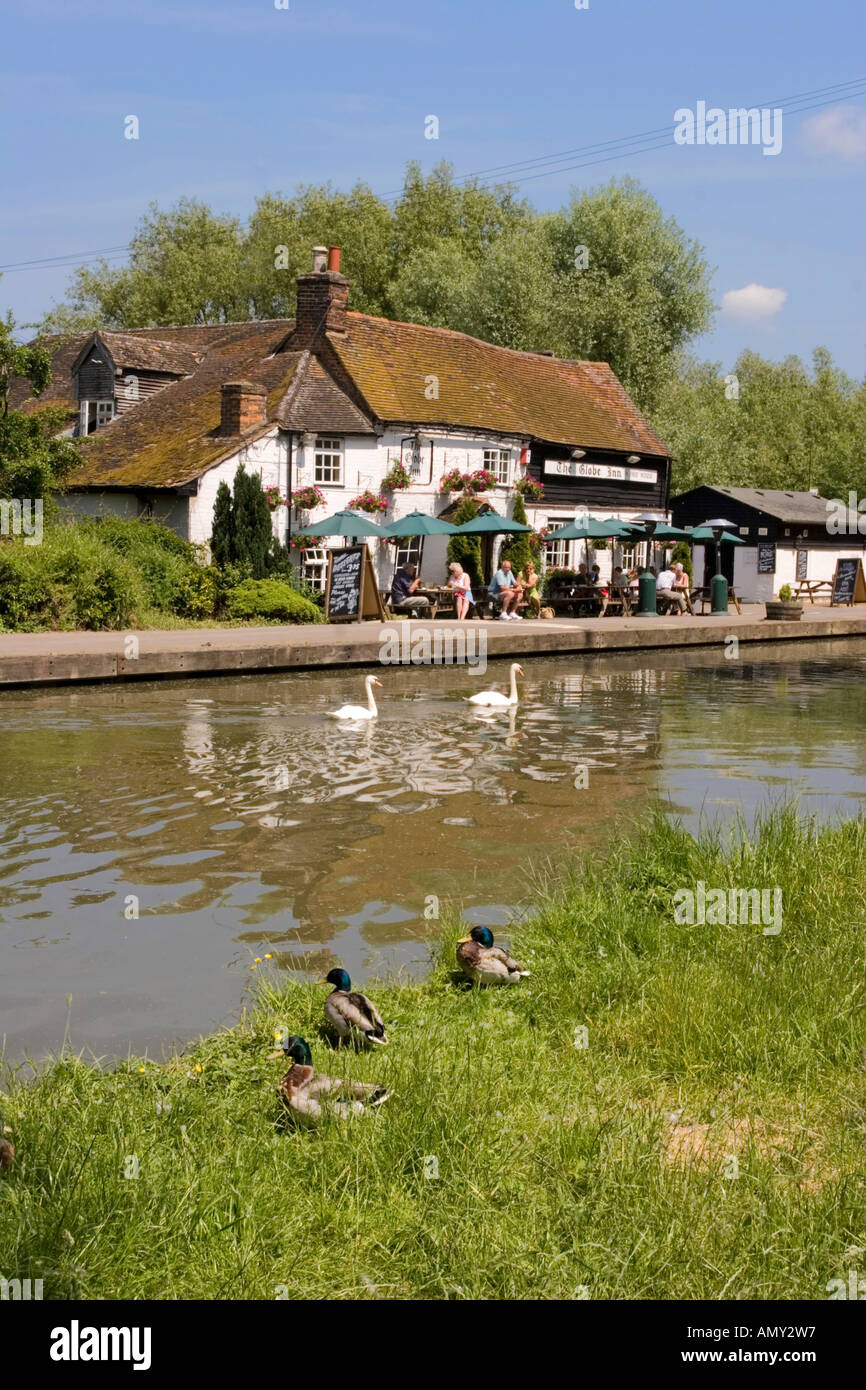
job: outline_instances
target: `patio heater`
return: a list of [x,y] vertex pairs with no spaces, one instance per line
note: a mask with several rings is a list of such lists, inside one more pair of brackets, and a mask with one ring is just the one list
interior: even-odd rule
[[634,616],[640,618],[657,617],[656,590],[656,577],[651,573],[652,541],[657,526],[666,519],[658,514],[644,514],[634,519],[643,526],[647,542],[647,564],[638,581],[639,606]]
[[722,572],[721,563],[721,540],[723,532],[727,530],[733,530],[734,524],[727,520],[715,518],[702,524],[712,532],[715,548],[715,556],[716,570],[711,582],[711,607],[710,616],[727,616],[728,610],[728,581]]

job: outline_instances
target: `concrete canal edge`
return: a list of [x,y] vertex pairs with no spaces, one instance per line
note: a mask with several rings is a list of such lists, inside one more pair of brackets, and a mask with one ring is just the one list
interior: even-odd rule
[[593,656],[608,653],[724,646],[734,638],[743,643],[805,642],[866,635],[866,611],[818,608],[798,621],[768,621],[757,604],[750,612],[719,618],[612,619],[528,621],[524,624],[429,622],[397,620],[332,627],[284,627],[121,632],[73,632],[0,635],[0,688],[243,674],[247,673],[380,666],[386,634],[398,633],[406,662],[413,643],[421,653],[426,642],[436,661],[448,660],[448,653],[477,652],[479,648],[459,644],[484,641],[488,660],[555,655]]

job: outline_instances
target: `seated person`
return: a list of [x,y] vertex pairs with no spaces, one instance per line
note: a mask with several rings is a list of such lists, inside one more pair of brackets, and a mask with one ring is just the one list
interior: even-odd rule
[[688,591],[690,587],[690,582],[689,577],[681,562],[675,562],[670,567],[676,578],[675,587]]
[[601,575],[600,566],[596,563],[590,568],[589,579],[590,584],[597,586],[601,584]]
[[535,569],[534,561],[530,558],[525,569],[518,576],[518,583],[522,585],[525,597],[532,610],[535,617],[540,616],[541,602],[538,590],[539,577]]
[[471,591],[471,583],[470,576],[463,569],[461,564],[455,561],[448,564],[449,576],[448,584],[455,594],[455,602],[457,618],[462,621],[466,619],[470,608],[474,603],[474,598]]
[[630,583],[629,578],[621,566],[615,566],[613,571],[612,584],[613,588],[628,588]]
[[676,588],[676,575],[672,569],[663,569],[657,578],[656,597],[665,601],[674,608],[677,613],[681,614],[687,611],[687,606],[682,587]]
[[490,597],[501,602],[502,609],[499,620],[521,620],[516,610],[522,596],[523,590],[513,574],[510,560],[503,560],[500,567],[496,572],[489,587],[488,593]]
[[576,581],[579,585],[586,586],[590,585],[590,578],[587,566],[584,562],[578,565],[577,572]]
[[414,593],[421,581],[417,574],[417,567],[408,563],[396,571],[392,584],[391,595],[391,607],[393,611],[417,611],[429,608],[431,604],[426,596]]

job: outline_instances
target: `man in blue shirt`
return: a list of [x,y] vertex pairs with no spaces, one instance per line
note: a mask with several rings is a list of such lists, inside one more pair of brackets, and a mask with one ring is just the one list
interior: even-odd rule
[[414,612],[430,608],[430,601],[426,596],[414,593],[421,580],[417,577],[417,568],[412,565],[406,565],[396,571],[392,584],[390,605],[393,610],[407,611]]
[[499,620],[522,620],[516,610],[521,599],[523,591],[522,587],[513,574],[510,560],[503,560],[500,567],[495,574],[488,591],[491,598],[497,599],[501,602],[502,610]]

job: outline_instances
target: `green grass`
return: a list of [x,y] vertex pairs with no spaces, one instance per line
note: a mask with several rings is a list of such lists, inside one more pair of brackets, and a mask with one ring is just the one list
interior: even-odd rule
[[[752,836],[690,838],[661,820],[599,859],[539,888],[535,915],[506,936],[533,973],[516,988],[484,992],[461,987],[451,973],[457,922],[445,923],[425,982],[369,984],[389,1028],[391,1045],[370,1055],[331,1053],[318,1033],[324,989],[257,976],[257,1003],[239,1027],[204,1039],[165,1066],[131,1059],[107,1069],[65,1056],[31,1078],[7,1076],[3,1106],[19,1157],[0,1185],[0,1266],[5,1277],[43,1277],[46,1297],[122,1298],[332,1298],[826,1298],[826,1282],[864,1264],[866,1100],[863,945],[866,920],[866,820],[820,829],[786,809],[768,814]],[[266,1057],[281,1024],[308,1037],[319,1068],[387,1082],[395,1094],[380,1111],[347,1124],[334,1120],[313,1134],[282,1123],[273,1090],[283,1065]],[[672,894],[701,878],[710,886],[783,887],[785,916],[779,936],[765,936],[760,926],[677,926]],[[134,1156],[139,1176],[123,1176]]]

